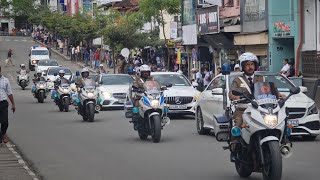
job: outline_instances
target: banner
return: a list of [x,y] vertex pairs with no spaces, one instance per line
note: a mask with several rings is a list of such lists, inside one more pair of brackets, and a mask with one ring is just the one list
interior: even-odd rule
[[198,32],[201,34],[211,34],[218,33],[220,32],[219,17],[219,7],[217,6],[212,6],[203,8],[197,10],[197,16]]
[[181,52],[179,48],[177,51],[176,65],[177,64],[181,64]]
[[176,22],[170,22],[170,39],[176,39],[178,35],[178,23]]

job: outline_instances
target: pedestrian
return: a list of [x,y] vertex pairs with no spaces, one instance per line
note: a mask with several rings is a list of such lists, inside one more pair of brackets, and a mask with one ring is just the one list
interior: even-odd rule
[[289,72],[287,77],[294,77],[295,76],[295,72],[294,63],[292,62],[290,62],[288,63],[290,67]]
[[15,104],[12,92],[11,86],[8,79],[5,77],[1,75],[1,65],[0,67],[0,115],[1,131],[0,133],[1,137],[0,142],[2,142],[6,143],[9,141],[8,137],[6,133],[8,128],[8,108],[9,104],[7,100],[9,97],[9,99],[11,103],[11,109],[13,113],[15,112],[16,108],[15,109]]
[[74,61],[75,59],[75,48],[72,44],[71,46],[71,61]]
[[91,48],[89,51],[89,56],[91,64],[91,68],[93,68],[95,64],[94,55],[94,53]]
[[282,74],[286,76],[288,76],[290,68],[289,63],[288,65],[289,60],[287,58],[283,60],[283,66],[281,70],[280,69],[280,74]]
[[63,50],[64,46],[63,40],[59,40],[59,43],[60,53],[63,54]]
[[94,65],[94,69],[98,68],[99,66],[99,61],[100,55],[99,54],[99,50],[97,49],[94,54],[95,64]]
[[88,62],[90,57],[88,56],[90,55],[88,50],[86,49],[85,48],[84,57],[85,65],[88,66]]
[[207,87],[210,82],[212,78],[212,76],[209,70],[208,71],[208,67],[205,67],[205,69],[204,74],[205,74],[203,82],[204,86],[204,89]]
[[9,49],[8,54],[7,52],[6,66],[10,65],[9,64],[9,62],[12,66],[16,66],[13,64],[12,58],[12,54],[13,55],[12,49]]

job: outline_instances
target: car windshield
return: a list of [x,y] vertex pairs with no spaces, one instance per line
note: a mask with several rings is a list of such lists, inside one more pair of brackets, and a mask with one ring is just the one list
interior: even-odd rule
[[156,81],[157,80],[161,85],[161,86],[165,86],[169,84],[172,84],[172,86],[191,86],[191,85],[187,79],[182,75],[172,74],[158,74],[156,75],[152,75]]
[[63,68],[52,68],[54,69],[49,69],[48,74],[49,75],[54,75],[56,72],[58,75],[60,70],[64,70],[65,71],[65,75],[71,75],[72,74],[70,70],[71,69]]
[[[98,76],[98,75],[95,74],[91,75],[91,74],[87,77],[90,79],[92,79],[96,81]],[[74,74],[74,78],[73,81],[76,82],[83,77],[81,76],[75,76]]]
[[102,79],[103,85],[129,85],[133,83],[133,78],[132,80],[131,76],[123,75],[105,75],[107,76],[102,76]]
[[49,54],[48,50],[34,50],[30,53],[33,55],[49,55]]
[[38,66],[58,66],[58,65],[57,61],[51,60],[40,60],[38,64]]
[[[294,87],[294,86],[289,80],[285,78],[280,75],[277,75],[274,74],[270,75],[264,75],[266,81],[269,82],[273,82],[275,86],[278,90],[280,92],[289,92],[292,87]],[[230,88],[231,84],[236,77],[239,77],[237,76],[229,76],[229,86]]]

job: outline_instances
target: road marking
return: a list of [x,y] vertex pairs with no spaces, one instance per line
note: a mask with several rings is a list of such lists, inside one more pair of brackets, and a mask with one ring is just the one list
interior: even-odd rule
[[12,82],[14,80],[12,75],[9,73],[8,74],[8,75],[10,78]]
[[39,179],[33,171],[28,167],[26,163],[19,154],[18,156],[18,152],[13,149],[13,147],[16,145],[11,145],[11,143],[9,142],[7,143],[6,144],[7,148],[14,154],[18,161],[18,163],[22,165],[22,166],[32,178],[34,180],[39,180]]

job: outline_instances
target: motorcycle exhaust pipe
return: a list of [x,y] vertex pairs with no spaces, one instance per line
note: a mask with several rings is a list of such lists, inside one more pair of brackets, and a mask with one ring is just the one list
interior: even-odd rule
[[291,144],[284,144],[286,145],[281,145],[280,150],[281,154],[283,158],[288,158],[293,154],[292,149],[290,145]]

